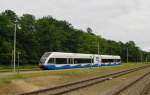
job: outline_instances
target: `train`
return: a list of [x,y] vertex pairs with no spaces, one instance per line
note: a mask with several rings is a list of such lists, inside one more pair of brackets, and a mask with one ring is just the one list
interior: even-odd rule
[[120,65],[121,63],[121,57],[116,55],[107,55],[91,54],[87,54],[77,53],[73,53],[57,52],[45,52],[42,56],[39,62],[40,67],[45,70],[56,70],[63,69],[80,68],[88,68],[104,66],[111,66]]

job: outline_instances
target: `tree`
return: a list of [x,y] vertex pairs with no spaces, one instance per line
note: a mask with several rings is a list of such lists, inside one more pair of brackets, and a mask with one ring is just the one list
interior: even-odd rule
[[43,53],[50,51],[65,52],[84,53],[97,54],[98,48],[98,44],[99,42],[99,46],[100,54],[105,54],[120,55],[122,59],[122,61],[126,61],[126,54],[127,48],[128,46],[129,54],[129,61],[133,62],[137,61],[141,61],[141,54],[143,57],[143,61],[147,59],[146,58],[150,61],[149,52],[144,51],[137,46],[136,45],[134,41],[131,41],[124,43],[120,41],[118,42],[112,40],[108,40],[99,36],[94,34],[92,29],[88,26],[87,31],[83,31],[78,29],[75,29],[70,23],[66,21],[62,21],[54,19],[52,16],[47,16],[37,19],[31,14],[24,14],[20,17],[17,16],[16,13],[10,10],[3,11],[5,12],[0,13],[0,64],[5,65],[10,65],[12,50],[13,52],[13,40],[14,26],[16,19],[20,22],[16,23],[18,24],[20,28],[17,28],[17,51],[21,52],[21,58],[20,60],[22,64],[38,64],[39,60]]
[[90,35],[93,31],[89,26],[87,29],[87,31]]
[[12,50],[13,42],[12,38],[13,40],[13,30],[12,32],[13,28],[13,24],[11,20],[9,19],[7,19],[9,18],[1,14],[0,15],[0,64],[4,64],[7,65],[11,62],[10,61]]
[[2,14],[2,15],[7,17],[9,19],[14,23],[18,18],[16,14],[16,13],[11,10],[6,10],[0,14]]
[[21,16],[20,18],[20,22],[22,30],[22,31],[27,32],[32,32],[36,31],[35,28],[35,21],[36,23],[35,18],[33,15],[29,14],[23,14],[22,18]]

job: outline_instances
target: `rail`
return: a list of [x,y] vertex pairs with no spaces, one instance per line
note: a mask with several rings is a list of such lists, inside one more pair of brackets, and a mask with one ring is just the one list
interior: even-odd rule
[[44,89],[36,91],[26,93],[20,94],[18,95],[38,95],[42,94],[47,95],[59,95],[63,94],[76,90],[86,87],[99,83],[103,82],[110,79],[119,77],[123,75],[127,74],[140,70],[150,67],[150,65],[146,65],[146,66],[137,67],[132,69],[125,70],[110,74],[102,76],[97,77],[84,80],[80,81],[67,84],[59,86],[58,86],[51,88]]

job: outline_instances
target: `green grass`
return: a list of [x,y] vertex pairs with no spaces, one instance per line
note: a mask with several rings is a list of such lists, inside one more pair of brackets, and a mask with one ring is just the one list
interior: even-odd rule
[[[16,65],[16,70],[19,70],[17,69],[22,70],[28,70],[37,69],[41,69],[37,66],[39,65],[24,65],[26,66],[21,66],[17,67]],[[0,65],[0,72],[9,72],[13,71],[13,67],[12,66],[8,66]]]
[[7,84],[11,84],[11,80],[10,79],[6,80],[8,79],[2,81],[4,82],[2,83]]
[[[29,69],[34,67],[38,67],[38,65],[21,65],[18,67],[23,69],[24,68],[28,68]],[[13,64],[12,66],[10,65],[0,65],[0,69],[8,69],[13,68]],[[17,63],[16,66],[17,68]]]
[[117,70],[128,69],[139,66],[146,65],[144,64],[123,64],[125,65],[112,66],[104,67],[88,68],[74,69],[60,70],[56,70],[41,72],[36,73],[24,74],[21,73],[13,75],[7,76],[7,78],[6,78],[5,77],[1,79],[10,79],[10,80],[17,79],[22,79],[35,77],[44,76],[74,76],[78,77],[81,76],[96,75],[96,74],[98,75],[107,74],[108,72],[109,70],[109,72]]

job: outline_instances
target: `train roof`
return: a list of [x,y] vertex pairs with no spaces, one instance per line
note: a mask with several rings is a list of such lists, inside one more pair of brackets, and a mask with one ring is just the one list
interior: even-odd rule
[[120,59],[121,57],[120,56],[112,55],[100,55],[102,59]]
[[48,53],[51,55],[51,58],[93,58],[95,56],[101,56],[102,59],[120,59],[120,56],[110,55],[104,55],[92,54],[88,54],[76,53],[72,53],[58,52],[45,52]]

